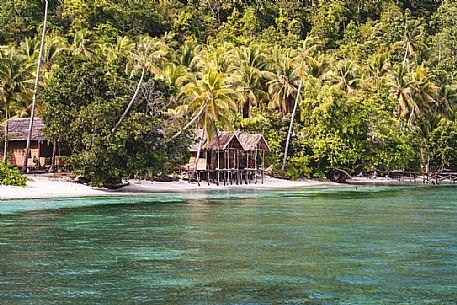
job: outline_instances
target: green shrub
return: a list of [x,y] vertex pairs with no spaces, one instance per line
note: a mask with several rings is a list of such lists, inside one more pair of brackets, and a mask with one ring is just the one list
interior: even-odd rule
[[5,162],[0,162],[0,185],[21,186],[26,186],[27,180],[27,178],[19,173],[18,169],[17,169],[13,167],[9,164]]
[[296,180],[300,178],[311,178],[313,170],[310,166],[310,157],[305,155],[302,152],[300,155],[294,156],[290,158],[289,159],[288,163],[286,163],[285,174],[286,177],[292,180]]

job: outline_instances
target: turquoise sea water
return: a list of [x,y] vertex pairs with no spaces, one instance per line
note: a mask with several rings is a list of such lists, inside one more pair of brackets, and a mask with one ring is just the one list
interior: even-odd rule
[[0,304],[457,304],[457,187],[423,187],[371,188],[359,187],[347,189],[315,189],[284,191],[241,192],[227,191],[205,193],[52,200],[0,201]]

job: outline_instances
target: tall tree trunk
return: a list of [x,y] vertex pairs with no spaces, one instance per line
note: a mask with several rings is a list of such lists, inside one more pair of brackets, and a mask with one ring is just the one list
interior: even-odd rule
[[22,169],[22,173],[26,173],[28,170],[28,158],[30,151],[32,133],[36,107],[36,100],[37,98],[39,81],[42,62],[42,58],[44,49],[44,43],[46,32],[47,21],[48,15],[48,1],[46,0],[45,5],[45,11],[43,29],[42,33],[40,50],[39,54],[37,71],[36,75],[34,91],[33,95],[31,111],[31,115],[28,133],[27,142],[26,148],[24,154],[24,160]]
[[415,113],[414,108],[413,106],[408,120],[408,125],[409,125],[411,126],[413,121],[414,115]]
[[252,103],[250,95],[251,91],[249,91],[245,105],[244,104],[242,111],[241,109],[241,114],[243,118],[249,118],[251,117],[251,113]]
[[287,158],[288,151],[290,140],[291,135],[293,128],[294,118],[296,110],[298,106],[299,96],[300,98],[300,93],[302,85],[302,79],[300,79],[300,82],[298,87],[297,94],[294,106],[292,113],[291,120],[288,133],[287,138],[284,156],[283,159],[282,168],[281,166],[281,171],[284,172]]
[[407,26],[407,18],[404,22],[405,45],[405,52],[402,64],[403,69],[404,68],[406,63],[408,52],[408,43]]
[[407,42],[405,44],[405,51],[403,60],[402,65],[403,69],[404,68],[407,60],[408,53],[408,49]]
[[50,173],[55,172],[56,155],[57,151],[57,143],[54,139],[53,144],[53,150],[52,154],[51,165],[49,169],[49,171]]
[[136,99],[139,94],[143,80],[144,80],[145,73],[145,69],[143,67],[142,73],[135,92],[134,95],[128,105],[126,109],[118,121],[115,126],[112,130],[112,133],[115,133],[119,127],[122,122],[128,114]]
[[430,156],[428,152],[427,153],[427,157],[425,169],[426,173],[429,174],[430,168]]

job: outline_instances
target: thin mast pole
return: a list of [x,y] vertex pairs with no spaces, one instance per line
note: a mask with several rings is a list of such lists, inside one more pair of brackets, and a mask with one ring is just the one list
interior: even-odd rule
[[37,71],[36,76],[33,96],[31,110],[31,116],[29,126],[26,149],[24,153],[24,160],[22,170],[23,174],[28,172],[28,158],[30,151],[32,133],[33,129],[33,125],[36,107],[36,101],[37,97],[40,74],[42,63],[42,59],[44,48],[44,43],[46,31],[48,12],[48,1],[46,0],[45,5],[45,12],[43,28],[41,42],[40,50],[39,54]]
[[295,113],[297,108],[300,95],[300,92],[303,82],[301,78],[298,87],[297,94],[293,110],[291,118],[291,120],[288,133],[287,138],[284,156],[283,159],[282,168],[281,166],[281,171],[284,172],[287,158],[288,151],[290,140],[291,135],[293,127]]

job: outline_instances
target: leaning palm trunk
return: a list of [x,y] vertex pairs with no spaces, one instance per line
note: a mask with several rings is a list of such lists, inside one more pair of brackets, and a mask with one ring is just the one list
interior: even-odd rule
[[199,119],[206,107],[208,103],[208,101],[207,101],[200,110],[194,118],[185,126],[179,131],[170,138],[162,143],[162,144],[166,144],[172,141],[182,134],[183,131],[187,129],[191,126]]
[[[204,142],[205,136],[205,134],[204,133],[202,138],[199,144],[195,161],[194,172],[195,177],[197,177],[198,163],[200,156],[201,150]],[[200,183],[198,179],[197,180],[198,186],[200,186]],[[190,175],[189,178],[190,180]]]
[[296,110],[298,106],[299,96],[300,98],[300,92],[302,85],[302,79],[300,79],[299,85],[298,87],[297,94],[294,106],[292,113],[291,120],[288,133],[287,138],[284,156],[283,159],[282,168],[281,166],[281,171],[284,172],[287,158],[288,151],[290,140],[291,135],[293,128],[294,118]]
[[37,98],[39,81],[42,62],[43,53],[44,49],[44,42],[45,38],[47,21],[48,13],[48,1],[46,0],[45,5],[45,12],[43,28],[41,42],[40,50],[39,54],[37,71],[36,76],[33,96],[31,110],[31,115],[28,133],[27,139],[27,143],[26,148],[24,154],[24,160],[22,170],[23,174],[27,172],[28,164],[28,157],[30,152],[31,140],[33,128],[33,123],[35,114],[36,106],[36,100]]
[[403,69],[405,66],[406,62],[408,58],[408,46],[406,42],[405,47],[405,51],[403,60],[402,65]]
[[414,115],[415,113],[414,108],[413,106],[408,120],[408,125],[409,125],[411,126],[413,121]]
[[133,104],[137,98],[141,88],[142,83],[144,79],[145,74],[145,70],[143,67],[142,73],[135,92],[134,95],[128,105],[126,109],[118,121],[115,126],[112,130],[112,133],[115,133],[119,127],[122,122],[128,114]]

